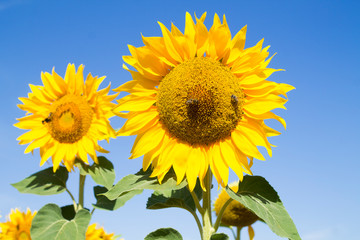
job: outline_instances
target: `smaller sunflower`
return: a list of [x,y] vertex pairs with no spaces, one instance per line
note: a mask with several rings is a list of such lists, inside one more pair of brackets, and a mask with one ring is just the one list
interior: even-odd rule
[[8,217],[9,221],[2,223],[0,223],[0,239],[3,240],[31,240],[30,233],[31,224],[32,220],[36,213],[36,210],[32,213],[30,209],[29,210],[28,208],[26,212],[21,212],[21,211],[17,209],[13,210],[12,208],[11,212]]
[[59,167],[60,163],[64,164],[68,171],[72,170],[76,158],[89,165],[88,155],[97,163],[97,158],[96,151],[106,153],[108,152],[98,145],[98,141],[115,137],[115,132],[108,119],[113,116],[112,110],[115,105],[112,101],[116,98],[117,94],[112,95],[108,95],[110,88],[110,84],[104,89],[98,90],[99,86],[106,77],[94,77],[89,73],[84,83],[83,70],[85,66],[79,65],[77,73],[74,64],[69,64],[64,78],[60,77],[53,68],[52,74],[46,72],[41,74],[41,78],[44,86],[39,86],[29,85],[32,92],[28,94],[28,98],[22,97],[18,99],[24,104],[19,104],[18,107],[26,112],[27,116],[20,118],[18,123],[13,125],[21,129],[30,130],[18,138],[20,144],[29,144],[24,153],[33,152],[34,149],[40,148],[41,161],[39,165],[43,165],[51,156],[54,172]]
[[[221,224],[228,226],[232,226],[236,227],[240,229],[247,226],[248,228],[249,236],[250,240],[254,240],[254,231],[251,225],[256,222],[260,218],[258,216],[244,206],[244,205],[237,201],[233,200],[226,208],[221,219]],[[220,193],[214,204],[214,208],[216,215],[218,215],[223,206],[230,198],[230,197],[224,189]],[[238,182],[230,184],[230,187],[234,192],[238,192]]]
[[97,227],[97,224],[91,224],[93,225],[89,225],[86,232],[86,240],[97,240],[101,239],[106,240],[115,240],[114,233],[109,234],[105,232],[103,227]]

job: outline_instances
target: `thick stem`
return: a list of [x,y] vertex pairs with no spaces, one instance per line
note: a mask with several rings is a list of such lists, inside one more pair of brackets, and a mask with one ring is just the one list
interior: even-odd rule
[[203,191],[203,207],[204,213],[202,214],[203,220],[203,233],[202,240],[209,240],[211,236],[215,231],[212,225],[211,208],[211,194],[212,178],[212,174],[210,169],[208,169],[207,173],[204,180],[205,188],[206,191]]
[[241,227],[237,227],[237,233],[236,240],[240,240],[241,235],[240,234],[242,228]]
[[84,191],[86,175],[84,175],[80,174],[79,183],[79,195],[78,210],[82,209],[83,207],[84,209]]

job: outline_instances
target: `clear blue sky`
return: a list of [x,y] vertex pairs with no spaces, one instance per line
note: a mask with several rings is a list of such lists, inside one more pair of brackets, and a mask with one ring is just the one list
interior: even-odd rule
[[[265,38],[265,45],[271,45],[270,52],[277,53],[270,66],[276,68],[285,68],[285,72],[275,73],[271,80],[288,83],[297,88],[289,94],[288,110],[276,111],[288,122],[288,128],[285,132],[278,123],[271,122],[272,126],[284,133],[270,141],[279,147],[274,149],[273,157],[264,162],[256,161],[252,169],[254,174],[264,176],[278,192],[304,240],[318,240],[359,239],[360,191],[359,183],[360,179],[359,139],[360,105],[359,97],[360,87],[359,61],[360,51],[360,5],[358,1],[216,1],[84,1],[0,0],[0,72],[1,92],[0,145],[1,149],[0,188],[0,214],[4,217],[14,207],[37,209],[50,201],[62,205],[70,203],[67,194],[45,197],[21,194],[9,185],[39,170],[39,153],[24,155],[25,146],[20,146],[15,139],[24,132],[12,126],[25,113],[16,107],[19,102],[17,98],[26,96],[29,91],[28,84],[41,85],[40,71],[50,71],[54,65],[58,73],[63,76],[68,63],[84,64],[86,73],[107,76],[104,86],[111,82],[114,87],[132,79],[130,74],[122,69],[122,56],[130,54],[126,45],[142,46],[140,32],[145,36],[161,36],[157,20],[170,27],[171,22],[183,30],[186,11],[199,14],[208,11],[207,27],[211,26],[213,13],[226,16],[233,35],[244,26],[248,25],[247,46],[253,46],[260,38]],[[145,210],[145,204],[150,192],[145,192],[114,212],[96,211],[92,222],[103,224],[107,231],[122,235],[127,240],[142,240],[148,233],[160,227],[172,227],[178,230],[186,240],[199,239],[196,225],[190,214],[179,209],[157,210]],[[103,146],[112,152],[106,156],[114,163],[118,180],[125,175],[136,172],[141,166],[142,159],[127,160],[134,137],[121,137]],[[255,223],[255,239],[280,239],[264,224]],[[87,183],[87,204],[93,203],[92,189],[93,183],[90,179]],[[115,117],[111,122],[115,128],[120,128],[124,121]],[[70,180],[77,183],[77,175],[73,174]],[[74,183],[69,186],[76,192],[78,186]],[[231,175],[231,181],[236,180],[235,175]],[[248,239],[244,231],[242,239]],[[215,188],[213,196],[218,195]]]

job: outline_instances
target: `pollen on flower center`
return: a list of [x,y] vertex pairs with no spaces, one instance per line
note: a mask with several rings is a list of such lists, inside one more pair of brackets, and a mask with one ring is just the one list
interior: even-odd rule
[[231,72],[229,68],[217,61],[206,57],[196,57],[192,59],[182,63],[170,71],[162,80],[159,87],[156,103],[159,112],[160,120],[166,127],[172,135],[182,140],[191,144],[210,144],[229,136],[240,120],[242,116],[242,110],[244,95],[236,77]]
[[54,102],[51,108],[49,116],[43,120],[43,124],[46,124],[52,137],[61,143],[72,143],[76,142],[82,138],[86,134],[90,127],[93,114],[93,110],[82,96],[66,95]]

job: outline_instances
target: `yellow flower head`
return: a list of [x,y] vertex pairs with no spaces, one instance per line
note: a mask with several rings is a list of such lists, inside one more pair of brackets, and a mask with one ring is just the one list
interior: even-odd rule
[[74,64],[69,64],[66,71],[64,79],[57,74],[53,67],[52,74],[46,72],[41,74],[42,81],[45,86],[39,86],[29,85],[32,92],[28,94],[28,98],[23,97],[18,99],[24,104],[19,104],[18,107],[27,112],[25,117],[18,119],[20,121],[14,125],[22,129],[26,129],[30,130],[18,138],[20,144],[29,144],[24,153],[33,152],[34,149],[40,148],[41,161],[40,165],[43,165],[51,156],[55,172],[61,162],[65,165],[69,172],[72,169],[76,158],[88,164],[88,153],[95,162],[97,162],[96,150],[104,153],[108,152],[98,145],[98,140],[109,139],[109,137],[115,137],[115,133],[108,120],[113,114],[111,110],[115,106],[112,102],[118,95],[107,95],[110,89],[110,85],[104,89],[98,90],[99,86],[105,77],[94,77],[89,73],[84,83],[83,70],[85,66],[79,65],[77,73]]
[[8,217],[9,221],[2,223],[0,223],[0,239],[3,240],[31,240],[30,233],[31,224],[32,220],[36,213],[36,211],[32,213],[28,208],[26,212],[22,212],[17,209],[13,210],[12,208],[11,212]]
[[[238,227],[243,228],[241,227],[249,226],[259,219],[254,213],[246,208],[240,202],[233,200],[226,208],[220,221],[225,225]],[[214,204],[214,208],[216,215],[218,215],[223,206],[230,198],[226,191],[223,189],[220,193]],[[238,183],[234,184],[231,184],[230,187],[236,193],[238,189]]]
[[108,234],[104,231],[103,227],[99,228],[98,228],[96,224],[91,224],[93,225],[89,225],[86,232],[86,240],[100,240],[98,239],[106,240],[115,240],[114,233]]
[[194,188],[198,176],[203,187],[204,177],[209,167],[217,180],[222,186],[227,186],[230,167],[241,180],[244,172],[252,175],[250,168],[253,158],[265,160],[257,147],[263,145],[271,156],[271,145],[268,141],[267,137],[281,134],[265,125],[264,119],[278,119],[285,127],[285,121],[270,111],[276,108],[284,108],[286,93],[294,88],[290,85],[277,83],[266,80],[273,72],[280,71],[277,69],[267,68],[271,58],[267,59],[269,47],[262,48],[263,39],[253,47],[245,48],[246,26],[232,37],[224,15],[223,21],[215,14],[212,27],[208,30],[204,24],[206,13],[194,22],[190,14],[186,13],[185,30],[183,34],[173,23],[170,31],[161,23],[159,23],[163,37],[143,37],[144,47],[128,46],[131,54],[122,59],[135,70],[125,67],[131,74],[134,79],[114,90],[119,92],[123,91],[131,93],[119,100],[115,111],[118,115],[128,119],[118,134],[122,135],[137,135],[130,158],[136,158],[144,155],[142,169],[146,170],[152,162],[153,171],[152,176],[157,177],[160,182],[172,166],[176,174],[178,183],[186,176],[190,189]]

